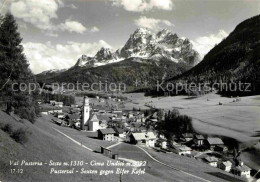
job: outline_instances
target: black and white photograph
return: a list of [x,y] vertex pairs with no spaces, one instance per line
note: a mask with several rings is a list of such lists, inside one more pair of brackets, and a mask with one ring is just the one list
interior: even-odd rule
[[0,0],[0,182],[260,182],[260,0]]

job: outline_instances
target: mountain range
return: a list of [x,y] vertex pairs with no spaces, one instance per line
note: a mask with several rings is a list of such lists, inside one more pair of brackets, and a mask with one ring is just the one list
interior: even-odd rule
[[157,33],[153,33],[147,29],[143,28],[139,28],[131,35],[123,47],[115,51],[103,47],[93,56],[82,55],[77,61],[74,66],[67,70],[52,70],[43,72],[37,75],[36,74],[38,81],[47,83],[54,82],[86,82],[91,83],[101,81],[116,82],[114,83],[123,82],[130,86],[131,86],[134,80],[148,80],[152,83],[154,83],[158,80],[168,79],[184,72],[188,70],[198,63],[200,59],[198,52],[193,49],[191,42],[187,39],[178,37],[178,35],[173,33],[166,29],[161,30]]
[[[251,83],[251,91],[243,94],[247,95],[254,94],[259,94],[260,90],[260,33],[259,29],[260,21],[260,14],[244,21],[237,25],[231,33],[204,56],[203,60],[199,63],[199,56],[197,52],[192,49],[192,45],[188,39],[180,38],[166,29],[159,31],[156,35],[145,29],[137,29],[130,37],[124,46],[114,52],[107,48],[103,48],[97,52],[95,56],[91,57],[83,55],[74,66],[66,71],[53,74],[38,75],[38,78],[44,78],[44,81],[87,81],[91,83],[97,81],[123,82],[129,85],[136,79],[143,80],[149,80],[152,84],[147,92],[154,92],[154,83],[159,80],[166,84],[180,81],[193,82],[210,82],[211,84],[216,82]],[[234,94],[242,94],[237,92]]]
[[124,46],[114,52],[109,48],[105,48],[103,47],[98,51],[94,57],[91,57],[84,55],[80,57],[74,67],[95,66],[101,66],[106,64],[118,62],[130,58],[137,58],[158,60],[164,58],[172,61],[176,63],[184,63],[190,66],[196,65],[199,61],[199,56],[197,52],[192,49],[192,45],[188,39],[178,37],[177,34],[174,34],[167,29],[164,29],[155,34],[145,28],[139,28],[132,34]]

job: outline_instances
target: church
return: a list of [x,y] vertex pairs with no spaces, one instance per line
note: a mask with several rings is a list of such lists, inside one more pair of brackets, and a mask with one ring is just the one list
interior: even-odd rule
[[84,130],[96,132],[99,128],[99,121],[96,115],[95,114],[91,117],[90,109],[89,98],[86,96],[85,95],[83,102],[82,115],[81,126],[81,130]]

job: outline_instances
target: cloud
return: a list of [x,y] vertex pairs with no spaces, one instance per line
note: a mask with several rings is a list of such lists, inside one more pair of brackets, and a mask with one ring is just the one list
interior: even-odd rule
[[167,27],[175,26],[169,21],[167,20],[156,19],[152,18],[148,18],[144,16],[141,16],[139,19],[135,20],[135,24],[139,27],[147,28],[151,30],[157,31],[161,29],[166,26]]
[[129,11],[138,12],[149,11],[153,9],[170,10],[172,10],[173,6],[172,0],[111,0],[113,6],[123,7],[125,10]]
[[228,36],[228,33],[223,30],[218,30],[220,31],[216,34],[209,34],[211,35],[196,38],[195,41],[191,41],[194,47],[194,49],[198,51],[201,57],[204,57],[215,45],[219,43],[225,38]]
[[59,7],[59,6],[63,6],[60,1],[54,0],[46,0],[42,1],[36,0],[20,0],[18,1],[13,1],[10,6],[10,10],[11,12],[15,17],[23,19],[25,22],[30,23],[41,29],[46,30],[51,29],[52,27],[51,23],[51,19],[56,18],[57,18],[57,14],[56,13]]
[[[48,36],[56,37],[59,35],[55,32],[62,31],[66,31],[70,32],[79,33],[81,34],[87,31],[92,32],[96,32],[100,30],[96,27],[93,27],[88,30],[83,24],[77,21],[67,19],[64,23],[56,24],[55,24],[51,21],[58,18],[57,13],[58,9],[60,8],[67,7],[61,0],[21,0],[17,1],[17,0],[11,2],[10,9],[11,12],[16,18],[21,19],[25,22],[29,23],[42,30],[44,34]],[[72,4],[68,7],[74,8],[77,8]]]
[[99,32],[100,31],[99,28],[94,26],[94,28],[93,26],[90,30],[90,32]]
[[82,34],[83,33],[87,30],[87,28],[79,22],[76,21],[66,20],[65,23],[64,23],[59,26],[61,30],[66,30],[70,32],[74,32]]
[[40,43],[28,42],[23,44],[24,48],[24,52],[26,56],[28,61],[29,61],[31,70],[36,74],[46,70],[55,69],[60,69],[69,68],[74,65],[79,57],[84,54],[88,54],[88,56],[94,56],[98,50],[102,47],[112,48],[108,43],[103,40],[99,40],[98,42],[91,43],[87,43],[71,42],[69,41],[65,44],[52,44],[50,41],[45,44]]

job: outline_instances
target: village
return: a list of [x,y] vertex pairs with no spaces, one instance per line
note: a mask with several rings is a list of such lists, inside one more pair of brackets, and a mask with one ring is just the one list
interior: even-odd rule
[[[53,117],[50,121],[62,127],[67,127],[74,128],[88,137],[93,139],[106,141],[120,145],[120,143],[126,143],[151,149],[157,152],[170,154],[173,153],[203,162],[213,167],[218,168],[228,173],[245,178],[250,178],[252,170],[239,159],[239,151],[236,151],[235,149],[224,143],[222,138],[217,136],[209,136],[199,133],[196,131],[188,132],[177,135],[167,136],[163,133],[159,132],[155,127],[150,127],[151,125],[156,126],[163,118],[158,110],[151,108],[149,110],[145,110],[134,108],[132,110],[126,109],[123,106],[127,99],[120,97],[109,97],[95,96],[95,98],[90,98],[84,95],[78,103],[65,106],[63,102],[59,102],[54,100],[50,100],[46,103],[39,100],[42,115],[50,115]],[[111,152],[107,147],[101,147],[101,152],[105,153],[107,151]],[[117,153],[112,157],[115,159],[119,158]]]

